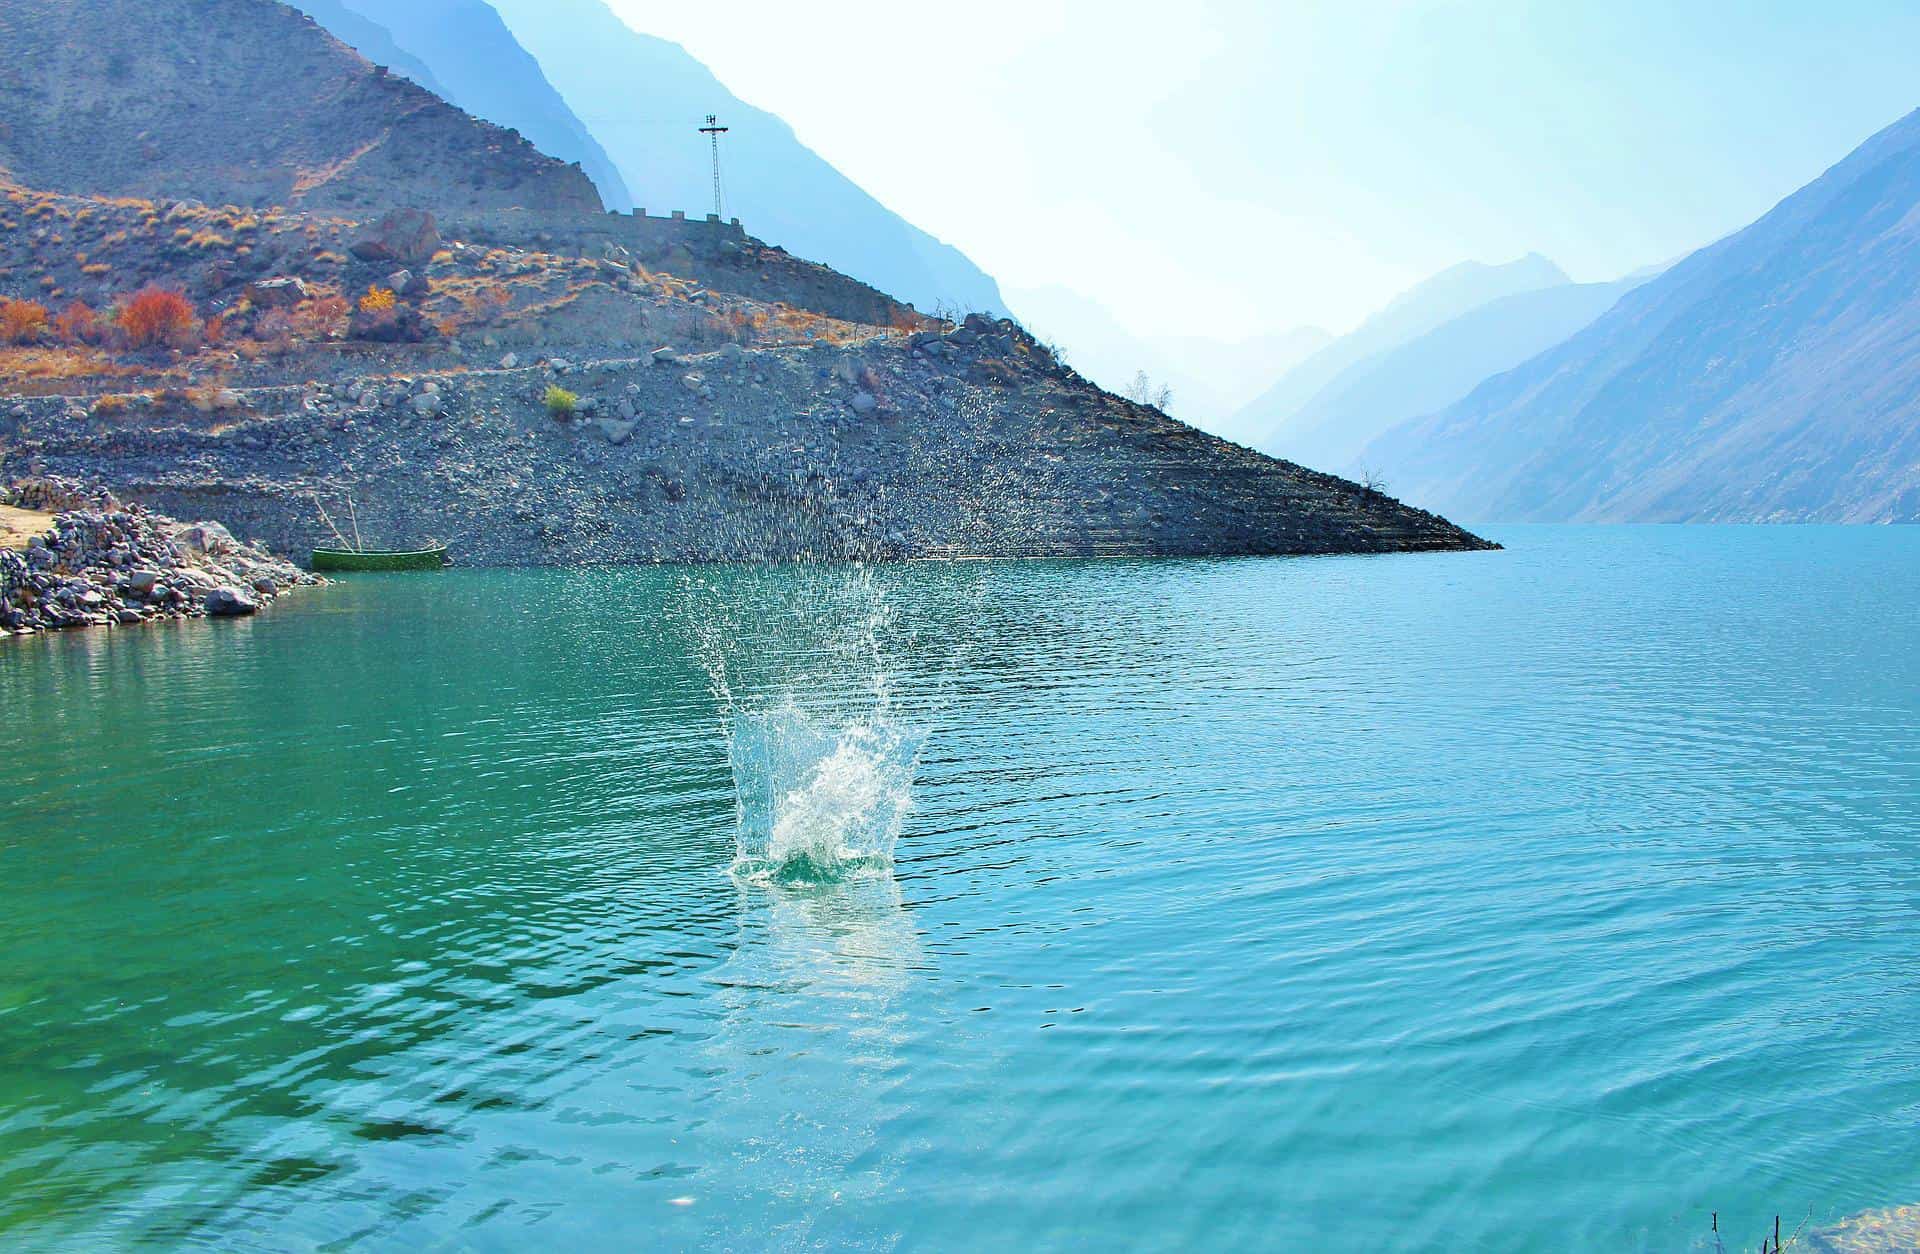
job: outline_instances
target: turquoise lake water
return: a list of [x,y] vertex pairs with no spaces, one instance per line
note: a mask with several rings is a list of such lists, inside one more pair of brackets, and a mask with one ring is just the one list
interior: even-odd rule
[[285,599],[259,619],[0,641],[0,1245],[19,1248],[623,1250],[644,1248],[1708,1250],[1715,1210],[1732,1250],[1772,1227],[1920,1200],[1920,529],[1496,529],[1507,552],[1453,556],[376,576]]

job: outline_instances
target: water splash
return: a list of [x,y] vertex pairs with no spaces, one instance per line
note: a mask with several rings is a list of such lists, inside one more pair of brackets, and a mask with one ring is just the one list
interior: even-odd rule
[[890,864],[894,842],[908,813],[919,755],[977,636],[971,625],[982,621],[984,576],[978,571],[852,564],[689,569],[669,616],[708,675],[720,735],[737,786],[736,876],[798,884],[841,881]]
[[790,704],[772,712],[737,715],[732,723],[729,749],[737,797],[736,855],[731,871],[745,878],[786,883],[832,882],[869,874],[882,874],[891,866],[895,844],[911,805],[912,785],[926,733],[896,724],[883,708],[865,721],[837,724],[817,720]]

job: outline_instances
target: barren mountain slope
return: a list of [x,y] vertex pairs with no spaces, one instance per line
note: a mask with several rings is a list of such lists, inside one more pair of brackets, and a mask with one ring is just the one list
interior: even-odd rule
[[1410,498],[1474,519],[1493,521],[1767,521],[1920,522],[1920,129],[1920,112],[1887,128],[1751,226],[1671,267],[1564,344],[1487,383],[1455,406],[1384,435],[1367,455]]
[[378,70],[297,11],[271,0],[0,0],[0,173],[31,187],[92,194],[187,198],[252,206],[277,204],[371,209],[401,203],[429,203],[444,209],[507,208],[597,212],[600,198],[582,171],[546,157],[513,133],[479,122],[401,77]]

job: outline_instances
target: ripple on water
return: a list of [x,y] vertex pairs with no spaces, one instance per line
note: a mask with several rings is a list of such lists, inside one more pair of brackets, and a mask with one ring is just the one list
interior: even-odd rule
[[1911,923],[1920,904],[1920,660],[1901,631],[1920,599],[1912,533],[1807,529],[1522,529],[1505,553],[1442,558],[495,574],[351,582],[251,622],[16,642],[0,652],[0,704],[17,730],[0,791],[0,1234],[29,1247],[401,1248],[474,1244],[939,1247],[1315,1248],[1704,1248],[1718,1210],[1730,1248],[1811,1209],[1815,1227],[1920,1190],[1909,1126],[1920,1097],[1920,972]]

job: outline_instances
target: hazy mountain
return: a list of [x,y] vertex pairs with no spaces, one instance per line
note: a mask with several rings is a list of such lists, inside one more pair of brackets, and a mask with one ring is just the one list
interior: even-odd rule
[[1305,404],[1270,447],[1292,460],[1340,474],[1365,470],[1363,451],[1379,435],[1409,420],[1432,413],[1465,397],[1479,384],[1547,350],[1587,326],[1645,279],[1629,278],[1610,283],[1564,284],[1525,291],[1489,302],[1418,337],[1356,363]]
[[1751,226],[1695,254],[1626,296],[1607,314],[1560,346],[1483,385],[1457,405],[1384,436],[1367,451],[1405,499],[1487,520],[1761,520],[1920,521],[1920,112],[1891,126]]
[[381,71],[301,13],[271,0],[0,0],[0,23],[8,53],[0,85],[0,173],[32,187],[86,194],[195,199],[217,203],[375,208],[423,201],[448,210],[518,207],[599,213],[599,198],[583,173],[542,154],[520,136],[468,116],[406,78]]
[[1063,352],[1076,371],[1111,391],[1125,391],[1140,371],[1173,390],[1170,413],[1231,439],[1246,435],[1231,429],[1231,417],[1271,379],[1273,371],[1299,361],[1324,346],[1332,338],[1320,328],[1303,328],[1241,341],[1213,341],[1195,337],[1143,337],[1123,325],[1101,304],[1066,287],[1050,287],[1009,290],[1008,297],[1021,323]]
[[495,10],[482,0],[292,0],[338,37],[377,64],[387,64],[472,115],[518,131],[547,155],[580,164],[609,208],[627,210],[634,204],[625,184],[610,158],[549,82],[538,62],[517,43]]
[[758,237],[833,267],[928,310],[944,304],[963,310],[1002,313],[1005,307],[995,283],[959,252],[901,219],[802,144],[780,118],[740,101],[682,46],[633,31],[599,0],[496,0],[495,6],[520,43],[538,59],[569,105],[606,147],[638,202],[656,215],[679,208],[697,216],[709,211],[713,197],[708,145],[696,129],[710,112],[731,128],[722,143],[727,212]]
[[1237,428],[1253,433],[1259,448],[1286,452],[1294,422],[1322,391],[1340,386],[1344,374],[1370,358],[1393,349],[1491,301],[1524,292],[1570,284],[1570,280],[1554,263],[1534,253],[1502,266],[1469,261],[1450,268],[1409,289],[1351,333],[1337,339],[1279,377],[1279,381],[1244,408],[1233,420]]

